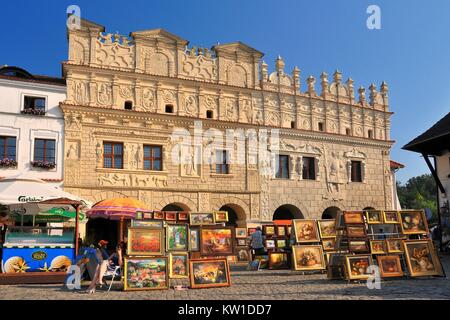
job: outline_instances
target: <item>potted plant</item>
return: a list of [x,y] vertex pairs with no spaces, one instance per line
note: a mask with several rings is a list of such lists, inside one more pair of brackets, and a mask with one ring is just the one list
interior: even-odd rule
[[49,169],[54,169],[56,166],[55,162],[52,162],[39,160],[37,161],[31,161],[31,164],[33,167],[45,169],[51,170]]
[[0,167],[8,168],[12,167],[16,167],[17,165],[17,161],[13,159],[5,158],[4,159],[0,159]]
[[39,109],[30,108],[26,108],[21,111],[22,114],[39,115],[45,115],[45,110]]

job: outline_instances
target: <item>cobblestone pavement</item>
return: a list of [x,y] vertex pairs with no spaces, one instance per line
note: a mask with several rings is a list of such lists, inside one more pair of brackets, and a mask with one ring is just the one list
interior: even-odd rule
[[[317,274],[303,275],[299,272],[287,270],[274,270],[246,271],[244,266],[231,266],[232,286],[225,288],[203,289],[191,289],[182,291],[168,290],[123,292],[121,284],[113,285],[111,292],[99,289],[95,294],[87,294],[80,291],[70,291],[59,285],[26,285],[0,286],[0,299],[81,299],[96,300],[127,299],[138,300],[183,299],[190,300],[213,299],[228,300],[289,299],[344,299],[348,300],[363,299],[450,299],[450,278],[423,278],[386,280],[382,281],[380,290],[369,290],[364,283],[349,283],[345,281],[327,280],[326,274]],[[450,269],[450,257],[442,257],[445,272],[449,275]],[[171,285],[184,284],[189,284],[184,280],[177,280]]]

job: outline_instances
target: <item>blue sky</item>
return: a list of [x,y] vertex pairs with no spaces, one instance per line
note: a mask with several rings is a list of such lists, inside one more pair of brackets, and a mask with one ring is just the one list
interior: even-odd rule
[[[416,153],[400,150],[402,146],[421,133],[450,111],[450,0],[421,1],[417,0],[326,0],[276,0],[170,1],[166,0],[112,1],[18,1],[1,2],[0,34],[2,42],[0,52],[0,64],[18,65],[34,73],[61,76],[61,62],[67,59],[67,43],[65,25],[67,5],[75,4],[80,5],[82,17],[104,25],[108,32],[127,34],[132,31],[157,28],[163,28],[190,41],[191,45],[210,47],[218,42],[223,43],[239,40],[265,53],[264,59],[273,71],[276,55],[281,55],[286,63],[286,72],[290,72],[296,64],[300,68],[304,91],[306,77],[311,74],[318,77],[323,70],[330,75],[338,68],[343,74],[344,79],[350,76],[355,80],[355,87],[362,85],[367,88],[373,82],[378,86],[384,79],[389,85],[390,108],[393,112],[391,138],[397,140],[390,157],[408,166],[398,173],[399,180],[405,182],[408,178],[428,172],[425,162]],[[381,7],[381,30],[369,30],[366,26],[367,15],[366,10],[371,3]]]

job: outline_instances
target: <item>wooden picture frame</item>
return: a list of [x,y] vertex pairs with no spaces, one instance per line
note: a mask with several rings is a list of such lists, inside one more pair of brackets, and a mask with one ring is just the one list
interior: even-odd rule
[[294,270],[299,271],[324,270],[326,266],[324,258],[324,253],[321,245],[297,245],[292,247],[292,255]]
[[215,218],[215,222],[217,223],[222,222],[228,222],[228,212],[226,211],[214,211]]
[[431,240],[406,240],[403,242],[404,246],[404,251],[408,269],[411,277],[430,276],[444,276],[443,272],[442,267]]
[[367,237],[367,232],[366,227],[363,223],[363,225],[349,225],[346,227],[347,237],[350,238],[363,238]]
[[365,223],[364,219],[364,215],[362,211],[344,211],[343,214],[344,222],[346,225],[351,224],[363,224]]
[[149,220],[153,219],[153,211],[143,211],[143,219],[145,220]]
[[385,254],[387,253],[386,244],[385,240],[370,240],[370,248],[371,254],[376,255],[381,254]]
[[170,288],[169,287],[168,266],[167,257],[124,257],[124,291],[162,290]]
[[244,238],[239,238],[235,239],[237,240],[237,246],[247,246],[247,240]]
[[424,210],[403,210],[398,212],[399,219],[401,225],[402,233],[406,235],[427,235],[429,232],[427,221]]
[[403,239],[399,238],[389,238],[385,240],[386,244],[386,249],[388,253],[401,253],[405,252],[403,250],[404,246],[403,243]]
[[247,247],[244,247],[240,248],[236,248],[236,253],[237,261],[240,262],[247,262],[252,261],[252,255],[251,250]]
[[276,234],[277,237],[286,237],[287,234],[285,226],[275,226]]
[[398,224],[400,223],[398,213],[398,211],[393,211],[387,210],[389,211],[383,211],[383,218],[384,224]]
[[166,211],[164,212],[165,218],[165,220],[168,221],[176,221],[177,219],[177,212],[175,211]]
[[271,237],[276,235],[275,226],[273,225],[263,225],[263,234],[267,237]]
[[336,229],[336,223],[335,219],[323,219],[317,221],[320,235],[321,239],[335,238],[337,234]]
[[131,228],[153,228],[162,229],[163,227],[163,221],[147,220],[131,220]]
[[366,219],[368,224],[383,224],[383,211],[379,210],[368,210],[364,213],[366,214]]
[[404,274],[400,260],[400,257],[397,255],[385,255],[381,256],[377,256],[377,263],[379,268],[380,276],[383,278],[398,277],[402,277]]
[[228,262],[226,258],[217,258],[215,259],[191,259],[189,262],[190,286],[192,289],[203,288],[228,287],[231,285],[229,266]]
[[129,228],[128,233],[127,254],[130,256],[151,256],[162,255],[164,252],[164,233],[163,229],[151,228]]
[[294,231],[295,239],[297,243],[303,243],[320,242],[320,239],[317,225],[316,220],[298,219],[294,219],[293,222]]
[[287,246],[287,242],[286,239],[276,239],[276,247],[279,248],[285,248]]
[[200,251],[200,229],[197,227],[190,227],[189,230],[189,251],[195,252]]
[[181,211],[183,212],[178,212],[177,217],[178,221],[182,222],[187,221],[189,221],[189,212],[187,211]]
[[366,253],[370,252],[369,242],[367,240],[363,239],[349,239],[348,242],[348,251],[355,253]]
[[346,265],[347,275],[349,280],[367,280],[370,275],[367,271],[369,266],[373,265],[372,256],[369,254],[365,255],[349,255],[345,256],[346,261]]
[[166,251],[189,251],[189,228],[188,224],[168,224],[166,227]]
[[171,252],[169,255],[169,278],[176,279],[184,278],[188,278],[189,276],[189,253],[187,252]]
[[162,211],[154,211],[153,214],[153,219],[158,220],[164,220],[165,218],[164,212]]
[[288,269],[290,268],[288,254],[285,252],[270,252],[269,255],[269,269],[272,270]]
[[276,248],[276,243],[274,239],[268,239],[264,240],[264,246],[268,249],[272,249]]
[[245,228],[235,228],[236,238],[247,238],[247,229]]
[[336,238],[324,238],[326,239],[322,239],[322,244],[324,252],[325,251],[334,251],[336,246]]
[[195,226],[210,225],[214,225],[216,222],[215,218],[215,214],[211,212],[211,213],[194,212],[190,212],[189,217],[189,219],[190,225]]
[[202,256],[221,256],[234,255],[234,241],[235,235],[233,227],[225,227],[217,226],[215,227],[204,227],[200,228],[200,251]]

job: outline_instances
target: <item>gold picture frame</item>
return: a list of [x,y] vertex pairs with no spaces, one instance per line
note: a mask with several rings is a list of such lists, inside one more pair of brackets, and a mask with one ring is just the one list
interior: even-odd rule
[[213,211],[215,216],[215,222],[228,222],[228,212],[226,211]]
[[424,210],[403,210],[398,212],[399,220],[401,225],[402,233],[406,235],[418,234],[421,235],[427,235],[429,231],[427,221]]
[[164,251],[164,230],[155,228],[129,228],[128,231],[127,254],[130,256],[150,256],[163,255]]
[[365,254],[363,255],[349,255],[345,256],[346,264],[347,275],[349,280],[367,280],[370,275],[367,271],[367,268],[373,264],[372,258],[370,254]]
[[400,257],[397,255],[385,255],[383,256],[377,256],[377,263],[379,267],[380,272],[380,276],[383,278],[396,277],[402,277],[404,274],[400,260]]
[[379,210],[368,210],[364,213],[366,214],[366,219],[368,224],[382,224],[384,220],[383,219],[383,211]]
[[403,240],[405,239],[397,238],[389,238],[385,240],[386,242],[386,249],[388,253],[402,253],[404,252],[403,247],[404,249]]
[[292,223],[294,228],[295,239],[297,243],[303,243],[320,242],[320,239],[317,225],[316,220],[298,219],[294,219]]
[[[187,252],[171,252],[169,255],[169,278],[175,279],[188,278],[189,278],[189,253]],[[182,271],[184,267],[184,273],[181,271],[173,270],[176,268],[174,267],[180,268]],[[183,261],[180,257],[184,257],[184,263]],[[183,266],[181,266],[181,263],[183,263]],[[180,265],[179,267],[177,266]]]
[[189,221],[190,225],[194,226],[209,225],[213,225],[216,223],[215,216],[216,216],[214,212],[190,212],[189,215]]
[[444,276],[440,261],[437,255],[433,244],[431,240],[427,239],[425,240],[406,240],[403,242],[405,255],[408,269],[411,277],[430,276]]
[[384,224],[398,224],[400,223],[398,215],[398,211],[386,210],[388,211],[383,211],[383,218]]
[[317,222],[319,230],[320,236],[323,239],[331,238],[335,238],[337,234],[336,229],[336,220],[334,219],[325,219],[321,220],[318,220]]
[[[168,263],[166,257],[155,257],[148,256],[144,257],[124,257],[124,291],[160,290],[169,289]],[[148,272],[148,269],[156,269],[155,272]],[[151,281],[147,281],[150,274]]]
[[292,254],[294,270],[299,271],[324,270],[326,267],[323,250],[321,245],[297,245],[292,247]]
[[385,254],[387,253],[386,244],[385,240],[370,240],[370,250],[372,254],[376,255],[381,254]]

